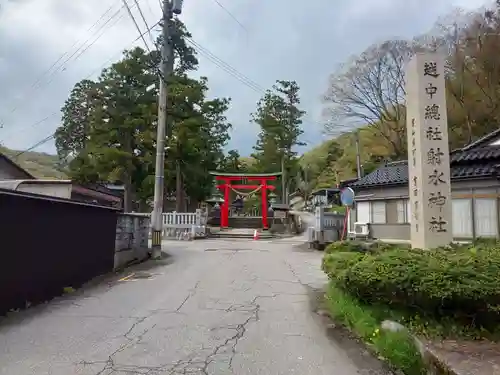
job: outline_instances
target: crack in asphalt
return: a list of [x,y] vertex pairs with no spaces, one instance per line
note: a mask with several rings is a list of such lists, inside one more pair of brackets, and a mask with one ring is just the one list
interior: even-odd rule
[[[152,325],[151,327],[147,328],[141,333],[135,337],[131,338],[129,336],[137,325],[143,322],[154,314],[149,315],[149,316],[142,318],[135,322],[131,327],[123,336],[128,341],[119,347],[119,348],[109,355],[107,361],[96,361],[90,362],[84,361],[80,363],[83,365],[89,365],[104,364],[103,368],[94,375],[104,375],[105,372],[109,370],[109,372],[105,375],[110,375],[119,371],[122,371],[123,367],[125,372],[129,372],[131,374],[143,374],[147,375],[151,373],[152,368],[150,368],[139,366],[119,366],[115,364],[114,357],[119,353],[125,350],[133,344],[137,344],[141,342],[142,339],[150,330],[155,328],[156,324]],[[142,370],[147,370],[146,372],[142,372]],[[130,370],[126,369],[130,367]]]
[[314,289],[311,285],[306,283],[302,281],[300,277],[297,273],[296,271],[290,263],[285,260],[283,260],[283,263],[287,266],[289,270],[296,280],[296,283],[298,283],[303,286],[306,290],[313,289]]
[[[181,361],[168,371],[170,371],[167,375],[172,375],[176,374],[183,375],[187,375],[193,373],[200,373],[203,375],[209,375],[209,369],[210,364],[215,362],[215,357],[222,354],[227,354],[228,350],[230,353],[228,364],[228,368],[231,372],[235,372],[232,366],[234,358],[237,353],[236,348],[239,342],[244,336],[247,331],[247,327],[249,323],[259,321],[260,304],[256,303],[259,298],[274,298],[275,295],[271,296],[257,296],[248,304],[236,304],[231,306],[225,310],[226,312],[237,311],[245,312],[250,314],[243,322],[238,324],[224,325],[212,328],[211,331],[226,329],[236,331],[233,335],[227,338],[221,343],[215,346],[203,361],[194,361],[190,360],[186,361]],[[181,369],[178,367],[184,365],[188,366],[199,365],[198,368],[190,369],[185,367]]]
[[176,309],[175,312],[179,312],[188,301],[191,298],[195,295],[200,284],[200,281],[197,281],[192,289],[190,290],[188,294],[182,302]]
[[[79,364],[86,365],[96,365],[101,364],[105,366],[94,375],[111,375],[117,373],[135,375],[154,375],[164,373],[171,375],[187,375],[194,374],[209,375],[209,366],[213,363],[217,362],[217,357],[221,355],[229,355],[229,358],[225,360],[230,371],[234,373],[233,362],[237,352],[237,345],[247,332],[248,325],[252,322],[258,322],[260,319],[259,314],[261,306],[258,302],[259,299],[268,298],[277,298],[281,293],[275,293],[271,295],[261,295],[254,297],[248,304],[234,304],[225,309],[216,309],[226,312],[233,312],[237,311],[250,314],[242,323],[223,325],[211,328],[211,332],[223,329],[234,331],[234,334],[226,338],[220,343],[214,347],[202,347],[201,351],[207,351],[201,359],[198,352],[192,353],[188,357],[173,363],[163,364],[159,366],[121,365],[115,363],[115,356],[119,353],[124,351],[133,345],[140,343],[144,336],[151,330],[155,328],[156,324],[146,329],[136,336],[132,338],[131,334],[137,326],[143,323],[149,318],[154,315],[154,312],[147,316],[139,319],[135,322],[132,325],[123,336],[128,341],[108,356],[107,361],[82,362]],[[198,284],[193,288],[195,291]]]
[[[94,362],[83,362],[84,365],[90,365],[103,364],[103,368],[94,375],[128,374],[133,375],[155,375],[159,374],[176,375],[188,375],[193,374],[210,375],[209,368],[211,364],[219,362],[225,363],[229,371],[234,372],[233,363],[237,353],[237,346],[246,333],[249,324],[260,320],[259,314],[261,307],[258,301],[265,298],[273,299],[283,295],[307,295],[307,293],[294,293],[278,292],[267,295],[257,295],[248,303],[233,303],[225,308],[206,308],[202,310],[217,310],[225,313],[240,312],[248,315],[241,323],[222,325],[210,328],[211,332],[225,329],[234,332],[231,336],[225,338],[218,344],[212,347],[202,346],[201,350],[195,352],[175,362],[171,362],[157,366],[120,365],[115,362],[116,355],[141,342],[146,334],[157,325],[146,328],[138,335],[133,334],[134,330],[154,315],[164,312],[176,314],[184,314],[181,310],[196,294],[202,281],[198,280],[175,310],[152,310],[147,316],[139,317],[122,336],[128,341],[111,353],[106,361]],[[309,286],[302,282],[291,265],[285,261],[286,265],[294,277],[295,281],[285,280],[272,280],[300,284],[306,288]],[[221,303],[220,299],[216,299],[216,304]],[[251,287],[245,289],[246,292],[250,291]],[[219,356],[228,356],[223,359]]]
[[[126,332],[122,336],[128,341],[108,356],[107,361],[96,361],[90,362],[84,361],[79,364],[86,365],[104,364],[104,367],[94,375],[104,375],[105,371],[110,371],[105,375],[110,375],[119,371],[123,373],[124,372],[130,374],[142,374],[147,375],[154,374],[155,371],[163,371],[167,366],[154,367],[140,366],[120,366],[116,364],[114,358],[118,353],[122,352],[133,345],[139,344],[147,333],[156,327],[156,324],[154,324],[135,337],[130,337],[135,328],[159,312],[157,310],[153,310],[146,316],[138,318],[135,318],[136,320]],[[173,313],[178,313],[190,298],[195,295],[198,287],[201,281],[197,281],[186,297]]]

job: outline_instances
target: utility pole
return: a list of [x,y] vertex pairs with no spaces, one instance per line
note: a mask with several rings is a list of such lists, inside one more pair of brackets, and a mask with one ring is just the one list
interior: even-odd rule
[[284,204],[288,203],[285,201],[287,200],[286,185],[286,175],[284,159],[285,159],[284,153],[284,149],[281,156],[281,170],[282,176],[281,174],[282,184],[282,203]]
[[360,150],[359,131],[356,131],[355,134],[356,155],[356,160],[357,178],[360,179],[361,179],[362,175],[361,164]]
[[161,258],[161,250],[163,222],[162,218],[163,214],[164,181],[165,143],[167,135],[167,80],[172,72],[174,65],[173,61],[174,57],[172,42],[170,36],[170,28],[173,14],[181,14],[183,0],[163,0],[162,31],[162,35],[163,41],[161,49],[160,78],[158,105],[157,135],[156,148],[155,178],[154,195],[154,205],[152,215],[152,258],[157,259]]

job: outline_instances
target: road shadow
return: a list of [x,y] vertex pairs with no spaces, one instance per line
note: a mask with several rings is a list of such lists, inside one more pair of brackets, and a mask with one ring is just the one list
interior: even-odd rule
[[21,324],[27,320],[31,319],[40,314],[49,313],[49,311],[55,304],[67,302],[77,304],[78,301],[86,299],[88,295],[93,295],[105,292],[117,285],[120,279],[126,276],[134,273],[140,275],[151,273],[156,269],[167,266],[175,262],[175,256],[163,251],[161,258],[157,260],[149,259],[140,263],[132,263],[126,267],[94,278],[81,286],[74,289],[70,288],[70,292],[61,289],[61,295],[55,297],[47,301],[37,304],[28,306],[23,309],[19,309],[9,312],[5,315],[0,317],[0,331],[8,327]]

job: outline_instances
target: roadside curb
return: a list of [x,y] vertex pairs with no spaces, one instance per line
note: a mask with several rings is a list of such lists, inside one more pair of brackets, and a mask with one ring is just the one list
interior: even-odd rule
[[381,359],[373,348],[364,341],[353,331],[343,324],[336,321],[326,309],[318,309],[314,311],[322,320],[326,328],[328,336],[336,342],[339,346],[343,347],[343,344],[347,339],[351,341],[356,342],[359,348],[371,356],[375,360],[379,362],[383,368],[383,373],[389,375],[406,375],[398,369],[391,366],[388,362]]
[[442,360],[439,357],[432,349],[425,345],[425,349],[424,360],[430,370],[430,374],[435,375],[467,375],[454,369]]
[[[424,362],[428,375],[467,375],[454,369],[442,360],[439,357],[432,349],[409,331],[408,328],[396,322],[387,320],[381,323],[381,329],[392,331],[404,330],[409,334],[414,341],[417,348]],[[347,333],[352,339],[357,341],[361,345],[376,358],[377,354],[372,347],[357,336],[356,333],[351,330],[343,324],[335,321],[331,316],[329,311],[322,309],[318,309],[314,312],[324,320],[331,323],[327,324],[329,333],[335,341],[340,342],[344,340]],[[397,375],[405,375],[402,371],[393,367],[386,363],[392,374]],[[388,328],[389,324],[393,328]]]
[[373,348],[365,342],[353,331],[343,324],[336,321],[331,315],[329,311],[322,306],[324,298],[325,292],[324,288],[314,289],[309,287],[310,297],[310,308],[313,313],[318,324],[324,328],[326,336],[332,341],[334,345],[342,349],[345,353],[359,369],[358,374],[388,375],[405,375],[400,371],[392,367],[388,362],[379,357]]
[[415,343],[416,347],[417,347],[430,375],[466,375],[457,371],[450,366],[441,359],[439,357],[430,347],[423,342],[416,336],[405,326],[397,322],[387,320],[382,322],[381,328],[385,330],[392,331],[404,330],[411,336]]

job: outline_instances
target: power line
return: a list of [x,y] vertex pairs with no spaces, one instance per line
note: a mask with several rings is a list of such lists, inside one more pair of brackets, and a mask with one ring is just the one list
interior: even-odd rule
[[155,16],[155,14],[153,10],[149,1],[150,0],[145,0],[146,4],[146,5],[148,8],[151,15]]
[[[73,44],[69,49],[60,55],[58,59],[45,71],[38,77],[32,85],[31,87],[35,87],[41,80],[44,76],[50,72],[57,64],[60,61],[79,43],[81,39],[80,39],[73,43]],[[86,33],[90,32],[112,9],[115,5],[111,5],[95,22],[92,26],[87,29]]]
[[55,137],[55,133],[51,135],[38,142],[29,148],[20,152],[14,156],[14,158],[18,158],[19,156],[36,148],[39,146],[44,144],[51,140]]
[[[118,57],[123,53],[123,50],[119,50],[121,51],[112,56],[91,73],[85,78],[83,79],[88,79],[96,73],[101,70],[113,60],[114,60]],[[131,47],[134,43],[141,39],[141,37],[145,35],[146,33],[150,33],[154,28],[160,24],[160,21],[158,21],[149,28],[143,33],[126,46],[125,49],[127,49]]]
[[[120,52],[112,56],[108,59],[96,69],[95,69],[82,80],[88,79],[94,75],[97,72],[101,70],[113,60],[120,56],[123,52],[121,49]],[[35,122],[29,126],[24,128],[25,129],[29,128],[33,128],[42,123],[48,120],[53,117],[59,113],[59,111],[56,111],[42,119]],[[37,142],[34,146],[32,146],[28,149],[23,151],[22,153],[26,152],[43,144],[51,140],[55,134],[55,133],[50,136],[45,138],[41,141]],[[149,32],[157,26],[159,25],[160,21],[158,21],[142,34],[143,35]],[[139,36],[126,46],[125,49],[129,48],[142,37]],[[9,139],[9,137],[3,139]]]
[[[146,28],[146,30],[149,30],[148,22],[147,21],[138,2],[138,0],[134,0],[135,5],[136,5],[141,17],[144,24]],[[150,31],[148,32],[150,40],[153,46],[155,45],[155,43]],[[147,5],[149,6],[149,2],[146,0]],[[151,8],[150,9],[151,11]],[[140,33],[140,30],[139,31]]]
[[241,28],[247,32],[249,31],[245,28],[245,27],[232,12],[231,12],[218,0],[213,0],[216,4],[228,14]]
[[[105,32],[101,33],[95,40],[82,50],[83,47],[91,40],[93,36],[106,27],[120,12],[123,7],[121,7],[109,17],[105,23],[103,24],[88,38],[68,57],[54,70],[52,70],[71,50],[79,41],[73,44],[71,48],[60,56],[42,75],[38,77],[28,90],[22,97],[24,97],[28,94],[31,94],[44,87],[42,80],[48,73],[48,78],[52,77],[59,71],[64,71],[66,66],[73,57],[73,61],[75,61],[103,36]],[[114,6],[110,6],[101,16],[87,31],[92,30],[109,12]],[[20,104],[17,104],[9,111],[9,115],[13,113],[18,109]],[[44,83],[46,88],[54,79],[50,79]],[[6,121],[1,121],[0,126],[4,125]],[[108,29],[115,25],[118,22],[114,22]],[[74,57],[80,50],[81,52],[75,57]]]
[[[147,43],[141,30],[126,0],[122,0],[123,3],[125,8],[126,8],[128,13],[134,24],[141,38],[145,45],[147,50],[151,53],[148,43]],[[137,0],[134,0],[136,5],[139,7]],[[143,17],[142,12],[139,8],[139,11]],[[144,22],[146,22],[145,19],[144,18]],[[147,27],[147,23],[146,23],[146,27]]]
[[[266,90],[260,85],[217,56],[197,42],[190,38],[186,38],[186,41],[193,46],[196,51],[208,59],[217,66],[248,87],[254,91],[262,95],[266,93]],[[309,120],[308,122],[321,126],[324,125],[317,122]],[[308,143],[313,143],[309,142],[305,141]]]
[[[124,7],[122,6],[114,12],[98,29],[94,31],[92,35],[87,38],[75,51],[63,61],[61,65],[51,74],[53,76],[59,70],[63,67],[65,71],[65,66],[70,62],[75,61],[82,55],[100,39],[105,33],[108,30],[115,25],[123,17],[123,13],[120,17],[116,18],[120,13]],[[97,36],[93,41],[89,43],[96,34]],[[114,24],[110,22],[114,20]],[[49,81],[48,84],[53,81]],[[97,33],[102,32],[99,34]]]
[[[256,82],[223,60],[206,48],[192,38],[186,38],[187,42],[192,45],[195,50],[201,55],[207,58],[207,59],[243,84],[252,90],[260,94],[265,94],[266,90]],[[136,43],[141,38],[146,46],[148,46],[144,39],[144,35],[148,33],[160,23],[160,20],[144,32],[141,32],[132,14],[133,21],[141,34],[130,44]],[[37,143],[34,147],[37,147],[51,140],[54,136],[52,135]],[[47,120],[46,118],[38,121],[31,126],[34,126]],[[115,57],[115,55],[103,64],[103,66]],[[95,71],[85,78],[87,79],[95,73]],[[322,126],[323,125],[313,121],[309,121],[307,122],[315,123]],[[47,117],[51,117],[58,112],[55,112]],[[28,151],[32,149],[31,147]]]
[[[89,44],[74,57],[72,61],[73,62],[77,61],[84,53],[88,50],[110,29],[114,26],[122,19],[124,15],[122,14],[117,18],[113,18],[108,21],[114,21],[113,23],[109,24],[109,26],[105,29]],[[63,67],[62,71],[66,71],[66,67]],[[118,11],[117,16],[119,12],[120,11]],[[48,82],[49,83],[53,81]]]
[[191,38],[186,38],[186,41],[193,46],[194,49],[200,54],[205,57],[210,61],[230,75],[254,91],[260,94],[265,93],[265,89],[254,81],[237,70],[229,64],[224,61],[211,52],[193,39]]
[[[266,90],[260,85],[217,56],[197,42],[191,38],[185,38],[187,42],[192,45],[195,50],[203,56],[230,75],[254,91],[260,94],[265,94]],[[149,32],[161,22],[159,21],[143,33],[130,44],[132,44],[141,39],[144,41],[144,35]],[[53,138],[53,134],[51,139],[50,136],[36,144],[35,148],[49,141]],[[319,125],[323,125],[312,121],[308,121]],[[36,123],[42,122],[46,120],[46,118]],[[56,112],[49,116],[49,117],[57,113]],[[31,147],[28,151],[32,149]]]

